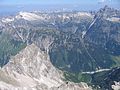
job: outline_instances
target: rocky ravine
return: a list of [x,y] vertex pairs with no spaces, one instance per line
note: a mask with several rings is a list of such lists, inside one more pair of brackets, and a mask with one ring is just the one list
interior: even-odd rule
[[0,70],[0,90],[90,90],[92,89],[88,87],[87,84],[83,83],[76,84],[71,82],[65,82],[64,79],[62,72],[56,69],[51,63],[49,57],[49,55],[40,50],[36,45],[32,44],[30,45],[28,45],[25,49],[20,52],[15,56],[11,58],[10,62]]

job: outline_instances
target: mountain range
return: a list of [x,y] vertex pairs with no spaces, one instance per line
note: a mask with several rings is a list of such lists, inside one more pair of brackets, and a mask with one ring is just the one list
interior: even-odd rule
[[[96,90],[107,90],[105,89],[111,90],[113,89],[118,90],[119,86],[114,86],[119,82],[119,78],[120,72],[119,74],[120,58],[120,11],[110,7],[106,6],[105,7],[96,12],[81,12],[77,11],[67,12],[68,11],[60,12],[59,11],[53,12],[45,13],[37,11],[31,12],[19,12],[18,15],[1,17],[0,20],[0,63],[1,69],[0,74],[1,72],[0,80],[2,85],[0,88],[6,89],[19,87],[17,88],[21,90],[25,87],[28,89],[33,88],[36,90],[61,90],[66,89],[70,90],[70,86],[74,90],[82,90],[82,88],[86,90],[91,90],[91,87]],[[86,83],[80,83],[84,81]]]

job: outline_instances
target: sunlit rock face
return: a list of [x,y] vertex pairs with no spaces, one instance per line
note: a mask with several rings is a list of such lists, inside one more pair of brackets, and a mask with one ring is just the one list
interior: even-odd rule
[[120,82],[113,82],[116,84],[112,85],[112,89],[115,90],[120,90]]
[[81,83],[77,84],[73,83],[67,83],[65,84],[64,84],[58,87],[54,87],[50,89],[53,90],[93,90],[91,89],[90,89],[86,83]]
[[82,84],[67,83],[63,81],[63,76],[62,72],[55,68],[51,63],[49,57],[49,55],[40,50],[36,45],[32,44],[30,45],[28,45],[25,49],[20,52],[15,56],[11,58],[10,62],[0,70],[0,90],[69,90],[67,89],[72,90],[90,90],[88,86],[85,84],[80,83]]

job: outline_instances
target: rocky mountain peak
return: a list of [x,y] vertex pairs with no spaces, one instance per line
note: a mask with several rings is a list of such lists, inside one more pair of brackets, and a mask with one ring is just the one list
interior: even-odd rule
[[[3,68],[2,67],[2,71],[7,75],[5,76],[13,79],[11,80],[16,80],[14,81],[18,83],[18,86],[27,87],[33,87],[37,85],[37,83],[45,84],[47,87],[47,84],[49,88],[54,86],[58,86],[62,83],[63,83],[61,79],[62,78],[60,72],[54,67],[53,66],[50,61],[49,58],[49,56],[38,48],[36,45],[32,44],[30,45],[27,46],[27,47],[14,57],[12,57],[9,63]],[[11,85],[15,86],[17,86],[11,83],[13,82],[10,82]]]
[[102,8],[97,12],[96,17],[102,18],[106,18],[117,17],[118,14],[120,14],[120,12],[117,10],[113,8],[111,8],[107,5],[105,5],[104,8]]
[[102,8],[104,11],[110,10],[113,9],[111,8],[107,5],[106,5]]
[[[49,55],[39,49],[35,44],[30,44],[32,45],[28,45],[25,49],[20,52],[15,56],[11,58],[10,62],[0,70],[0,89],[5,90],[9,90],[9,88],[13,88],[13,90],[15,90],[17,88],[19,90],[51,90],[55,90],[51,88],[53,88],[58,87],[62,85],[66,84],[63,80],[63,74],[52,65],[49,58]],[[75,86],[72,88],[76,88],[77,85],[72,84]],[[79,88],[83,88],[85,87],[81,87]],[[88,89],[89,88],[85,89],[88,90]]]

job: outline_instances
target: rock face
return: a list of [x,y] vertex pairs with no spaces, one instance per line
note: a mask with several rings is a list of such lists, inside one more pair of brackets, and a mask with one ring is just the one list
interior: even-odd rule
[[90,89],[86,83],[75,84],[73,83],[68,83],[66,84],[62,84],[61,86],[57,87],[51,88],[51,90],[90,90]]
[[115,82],[115,85],[112,85],[112,89],[115,90],[119,90],[120,88],[120,82]]
[[[0,70],[0,90],[68,90],[68,88],[70,88],[69,90],[91,90],[86,84],[80,83],[82,84],[67,83],[63,81],[63,76],[62,72],[56,69],[51,63],[49,57],[49,55],[40,50],[36,45],[32,44],[30,45],[29,45],[23,50],[20,53],[15,56],[11,58],[10,62]],[[69,87],[71,87],[72,85],[72,88]]]
[[107,49],[110,53],[115,53],[113,54],[118,55],[120,54],[119,50],[120,52],[120,32],[119,34],[120,30],[119,32],[120,28],[120,11],[118,10],[112,9],[114,8],[108,8],[110,7],[106,6],[105,7],[99,10],[96,14],[93,21],[90,25],[86,34],[85,39],[87,41],[90,43],[91,43],[102,46],[103,47]]

